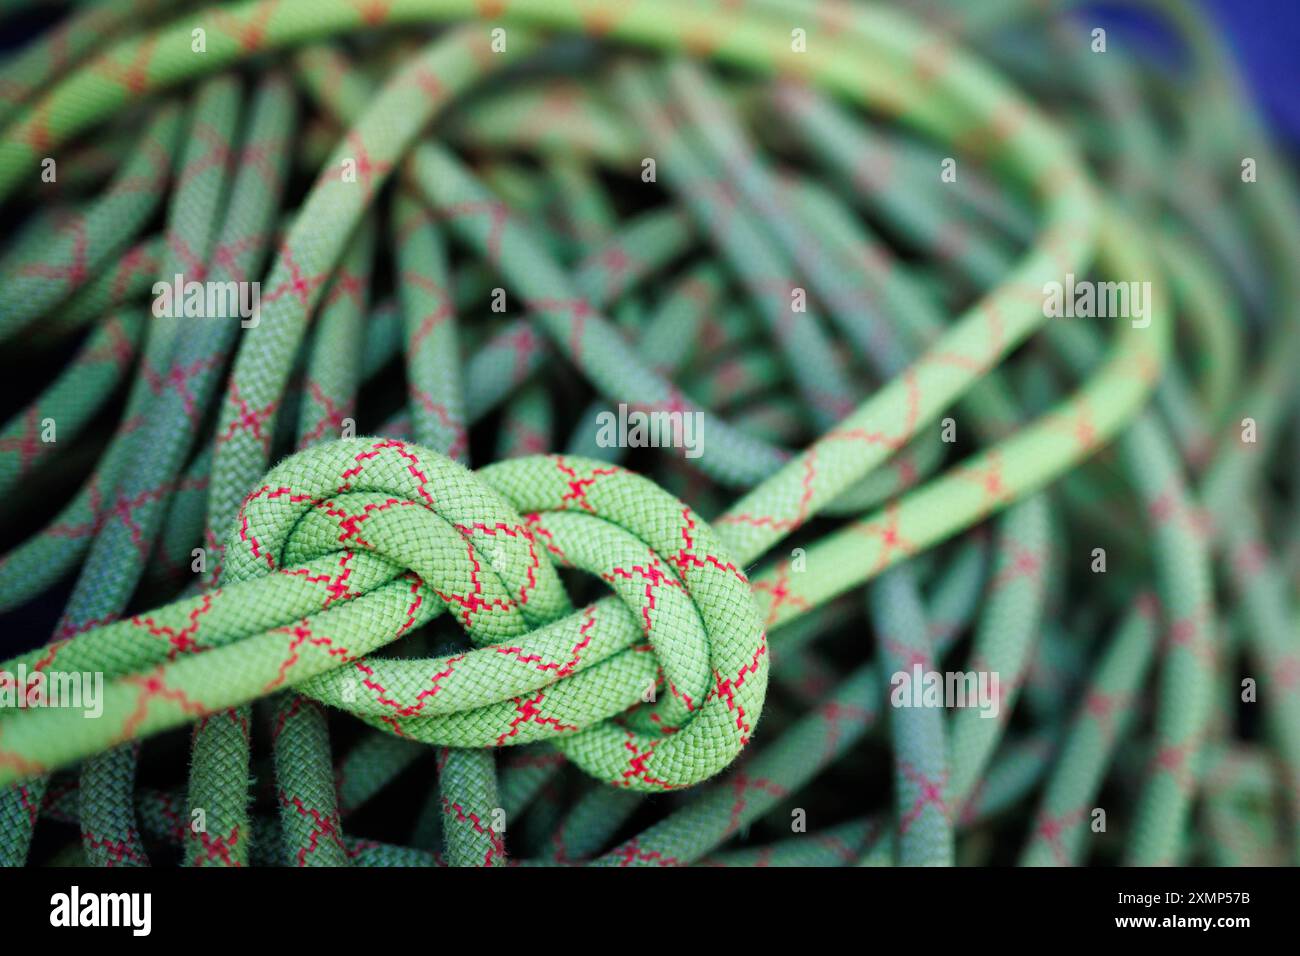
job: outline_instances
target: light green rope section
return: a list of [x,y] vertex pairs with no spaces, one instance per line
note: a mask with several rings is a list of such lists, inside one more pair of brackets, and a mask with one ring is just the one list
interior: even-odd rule
[[1019,690],[1028,670],[1035,640],[1042,630],[1048,568],[1051,562],[1051,538],[1046,497],[1036,494],[1009,509],[998,523],[998,560],[992,565],[988,600],[979,617],[971,650],[968,673],[998,675],[998,686],[993,692],[996,712],[973,706],[970,700],[954,714],[948,733],[951,774],[948,783],[949,799],[958,812],[970,798],[993,755],[1017,701]]
[[[505,813],[499,806],[493,756],[492,751],[442,749],[439,761],[439,797],[443,819],[442,828],[446,837],[445,852],[447,864],[451,866],[503,866],[507,863],[504,845]],[[486,814],[476,808],[488,808]]]
[[5,94],[0,106],[0,129],[8,124],[25,102],[29,102],[41,89],[76,65],[139,18],[152,16],[179,5],[175,0],[107,0],[78,11],[53,30],[6,59],[0,70],[0,85]]
[[1020,859],[1023,865],[1060,865],[1079,862],[1091,826],[1093,802],[1113,752],[1114,743],[1124,736],[1125,725],[1133,720],[1136,711],[1128,704],[1142,684],[1155,650],[1154,607],[1149,595],[1125,619],[1113,635],[1086,692],[1064,748],[1053,771],[1029,841]]
[[[240,155],[251,160],[237,170],[217,247],[227,252],[218,258],[210,278],[214,281],[246,282],[259,273],[269,243],[276,200],[284,185],[295,114],[290,91],[282,78],[273,77],[260,86],[250,108],[250,116]],[[247,817],[251,713],[247,708],[213,716],[196,727],[192,748],[189,789],[187,795],[190,824],[186,832],[186,864],[191,865],[245,865],[249,852],[249,826]],[[241,324],[232,317],[212,325],[203,344],[194,337],[181,345],[183,355],[207,345],[212,351],[202,363],[217,366],[230,347]],[[211,553],[220,519],[209,499],[204,501],[203,543]],[[203,583],[212,584],[219,570],[211,567]],[[194,628],[195,617],[186,626]]]
[[[247,498],[227,545],[234,550],[219,592],[175,604],[151,616],[155,628],[202,611],[212,650],[168,661],[162,648],[140,648],[134,619],[99,630],[94,641],[77,638],[60,647],[60,665],[104,669],[107,677],[104,719],[91,723],[50,710],[0,722],[8,765],[55,767],[116,739],[131,739],[255,697],[292,681],[311,694],[308,678],[356,661],[332,686],[355,699],[358,716],[429,742],[458,746],[496,746],[552,736],[570,758],[601,779],[644,790],[687,786],[722,769],[746,741],[761,708],[766,679],[766,647],[746,582],[703,521],[648,481],[616,468],[572,458],[522,459],[485,468],[482,481],[442,456],[392,441],[353,440],[322,445],[285,461]],[[453,610],[482,651],[445,664],[457,679],[438,678],[438,663],[359,658],[445,609]],[[604,576],[617,595],[572,616],[551,563],[540,554],[541,542],[555,560]],[[670,693],[620,726],[608,722],[654,684],[657,656]],[[590,649],[571,679],[532,662],[567,658],[578,643]],[[260,611],[249,619],[246,601],[256,593]],[[675,636],[662,647],[654,641],[657,628]],[[50,759],[51,725],[60,741]],[[339,569],[349,570],[346,587],[337,585]],[[527,635],[529,647],[512,646]]]
[[347,850],[343,843],[333,775],[312,774],[310,768],[320,765],[330,766],[328,737],[324,712],[316,702],[288,693],[277,699],[272,730],[277,774],[277,801],[280,807],[282,849],[290,852],[286,864],[302,866],[343,866],[348,864]]
[[[174,480],[188,449],[188,432],[197,417],[196,404],[204,399],[201,383],[197,397],[191,388],[175,390],[148,404],[146,425],[130,439],[129,458],[136,463],[110,491],[116,499],[136,505],[126,514],[106,521],[95,537],[55,637],[120,615],[143,573],[147,549],[162,522],[165,499],[154,490]],[[201,276],[218,235],[216,212],[226,199],[228,172],[223,163],[210,163],[211,137],[221,144],[233,140],[240,113],[239,89],[233,79],[220,77],[207,81],[195,95],[188,115],[188,140],[180,154],[176,188],[169,204],[161,282],[176,275]],[[143,864],[147,861],[136,831],[133,804],[137,748],[123,747],[92,758],[83,769],[82,838],[91,862],[103,865]],[[172,314],[151,321],[142,362],[142,382],[169,380],[174,367],[181,376],[212,362],[206,341],[177,350],[181,322]]]
[[[399,191],[393,202],[392,215],[405,327],[409,408],[415,440],[464,463],[468,460],[468,437],[464,411],[464,390],[461,382],[459,338],[444,241],[429,210],[419,200]],[[438,802],[441,809],[445,859],[453,866],[502,866],[506,859],[497,804],[494,758],[491,752],[441,747],[438,752]]]
[[[261,321],[248,335],[235,363],[219,426],[222,436],[214,459],[210,510],[218,528],[233,518],[242,497],[266,466],[271,428],[311,307],[320,300],[324,281],[342,253],[347,238],[378,186],[379,170],[393,165],[440,105],[485,74],[489,66],[499,69],[507,57],[482,57],[483,37],[463,31],[438,40],[387,85],[373,105],[327,163],[328,174],[320,179],[295,220],[266,282]],[[348,183],[343,175],[345,162],[367,164],[357,170],[368,179]],[[523,38],[511,48],[521,54],[528,49]],[[429,95],[429,76],[435,78],[436,94]]]
[[[240,401],[244,401],[244,399],[240,399]],[[238,377],[238,370],[237,372],[237,379]],[[669,698],[669,700],[672,700],[672,698]],[[688,699],[689,701],[689,696]],[[218,477],[220,477],[219,475]],[[698,698],[698,695],[697,696]]]
[[[20,413],[13,417],[0,432],[0,494],[8,494],[20,482],[60,449],[59,440],[74,442],[87,424],[99,411],[123,380],[138,349],[144,328],[141,317],[131,311],[110,314],[87,339],[63,373]],[[56,426],[55,442],[36,441],[41,430],[52,422]]]
[[870,590],[870,610],[879,643],[878,654],[884,680],[882,690],[890,700],[889,727],[895,755],[894,782],[896,807],[898,863],[911,866],[951,866],[954,852],[952,821],[946,794],[950,778],[943,710],[937,706],[918,706],[913,697],[922,690],[925,674],[935,672],[929,644],[929,630],[914,576],[905,564],[885,571]]
[[0,340],[11,337],[53,307],[123,249],[157,209],[171,173],[181,127],[181,110],[174,105],[157,113],[144,132],[139,143],[110,186],[92,206],[57,228],[49,238],[52,250],[44,244],[13,261],[6,260],[0,271]]
[[[277,699],[273,727],[276,786],[281,822],[280,848],[286,864],[301,866],[343,866],[349,862],[344,844],[325,713],[314,700],[289,693]],[[343,430],[355,410],[359,371],[352,359],[360,348],[375,236],[373,225],[367,219],[358,228],[331,283],[314,336],[304,382],[305,391],[299,417],[298,444],[302,449]],[[242,778],[213,778],[211,789],[221,791],[220,799],[234,801],[246,788]]]
[[404,192],[399,192],[393,204],[392,217],[406,339],[407,380],[413,433],[418,442],[463,462],[468,455],[463,389],[460,376],[460,349],[443,239],[428,209]]
[[[0,488],[27,537],[0,559],[0,611],[73,584],[52,642],[0,664],[4,676],[103,674],[102,717],[51,706],[0,710],[0,864],[23,863],[40,816],[76,828],[47,861],[126,867],[176,849],[190,866],[887,865],[1273,863],[1300,858],[1300,703],[1293,686],[1297,622],[1293,447],[1300,338],[1299,226],[1284,163],[1255,127],[1224,53],[1198,16],[1167,0],[1143,0],[1184,49],[1186,70],[1157,77],[1124,51],[1090,57],[1072,3],[922,4],[928,27],[883,4],[824,9],[810,0],[625,4],[599,0],[391,0],[252,0],[177,13],[166,0],[107,0],[0,64],[0,197],[24,216],[0,258],[0,339],[42,362],[72,357],[0,430]],[[261,288],[258,321],[147,316],[151,280],[176,274]],[[1067,275],[1099,283],[1150,280],[1144,320],[1050,318],[1044,291]],[[602,430],[630,409],[697,423],[699,448],[647,449]],[[141,748],[160,753],[192,726],[188,786],[136,776]],[[940,707],[909,684],[939,672],[978,697]],[[84,479],[71,502],[44,509],[39,485],[58,468]],[[383,841],[358,837],[413,786],[411,819],[381,821]],[[61,172],[38,208],[25,195],[51,156]],[[1263,722],[1239,707],[1239,674],[1257,678]],[[1260,159],[1258,183],[1237,175],[1241,149]],[[85,439],[111,413],[108,441]]]

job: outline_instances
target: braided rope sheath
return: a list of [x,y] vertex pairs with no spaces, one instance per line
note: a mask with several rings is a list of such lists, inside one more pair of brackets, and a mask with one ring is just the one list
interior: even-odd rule
[[[55,861],[137,866],[179,854],[187,865],[942,865],[996,862],[1258,863],[1300,859],[1300,724],[1294,678],[1300,508],[1283,508],[1275,489],[1295,495],[1294,367],[1300,355],[1297,207],[1282,164],[1252,124],[1206,26],[1166,0],[1144,0],[1187,46],[1194,69],[1176,83],[1149,84],[1128,55],[1092,56],[1070,4],[916,5],[918,14],[802,0],[630,3],[607,0],[257,0],[191,11],[161,0],[112,0],[82,10],[0,66],[0,198],[26,200],[50,155],[60,172],[0,253],[0,338],[10,350],[71,356],[0,431],[0,491],[36,513],[0,562],[0,609],[13,610],[72,580],[50,643],[0,664],[0,689],[26,693],[12,675],[103,675],[102,715],[67,707],[0,708],[0,862],[23,863],[40,816],[81,828]],[[151,283],[179,275],[211,283],[262,281],[256,321],[149,315]],[[1150,282],[1145,322],[1049,319],[1043,287],[1066,278]],[[972,708],[898,707],[890,692],[912,668],[996,675],[996,720]],[[698,417],[702,455],[610,447],[599,423],[628,409]],[[352,817],[412,783],[425,789],[410,820],[389,822],[382,841],[354,836]],[[136,782],[139,755],[171,743],[191,748],[165,791]],[[45,509],[31,487],[61,467],[84,479],[68,505]],[[1265,737],[1240,717],[1241,669],[1258,678]],[[1017,84],[1070,111],[1068,120],[1039,111]],[[1259,182],[1238,182],[1239,151],[1259,159]],[[1106,575],[1087,569],[1096,541],[1111,553]],[[1175,162],[1201,191],[1170,186]]]

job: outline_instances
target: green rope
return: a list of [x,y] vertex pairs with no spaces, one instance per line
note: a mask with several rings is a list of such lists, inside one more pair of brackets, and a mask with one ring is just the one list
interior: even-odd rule
[[[55,861],[140,866],[178,848],[186,865],[880,865],[1270,862],[1300,859],[1300,705],[1291,689],[1300,551],[1278,546],[1295,532],[1293,448],[1300,324],[1295,197],[1205,24],[1174,3],[1146,0],[1190,55],[1187,76],[1155,83],[1125,51],[1093,56],[1071,4],[946,5],[939,20],[863,5],[825,15],[807,0],[719,3],[515,0],[488,18],[473,0],[257,0],[176,14],[179,3],[114,0],[84,8],[0,66],[0,198],[17,206],[52,155],[60,172],[0,253],[0,339],[23,354],[64,360],[0,430],[0,484],[16,540],[0,563],[0,610],[12,611],[72,582],[51,642],[0,664],[6,691],[16,675],[103,675],[102,717],[60,707],[0,708],[0,860],[22,864],[41,815],[81,830]],[[1150,281],[1144,322],[1049,318],[1043,289],[1068,275],[1097,282]],[[198,319],[143,314],[157,282],[180,276],[212,284],[260,282],[259,314]],[[975,707],[884,707],[912,669],[993,675],[996,720]],[[702,454],[643,453],[599,430],[628,411],[687,415],[703,436]],[[354,836],[354,813],[416,776],[425,790],[399,844]],[[191,726],[190,761],[162,790],[136,780],[139,754]],[[1258,677],[1263,737],[1240,719],[1241,670]],[[61,468],[83,483],[51,508],[32,489]],[[851,818],[823,815],[823,793],[848,784]],[[1133,798],[1110,810],[1121,844],[1099,823],[1112,790]],[[1241,151],[1258,159],[1258,183],[1240,179]],[[1112,569],[1087,567],[1104,543]]]

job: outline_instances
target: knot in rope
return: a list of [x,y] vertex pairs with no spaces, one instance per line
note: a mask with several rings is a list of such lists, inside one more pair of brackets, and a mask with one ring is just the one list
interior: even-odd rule
[[[714,532],[686,506],[646,478],[601,462],[560,456],[518,458],[474,472],[431,450],[394,440],[356,439],[322,444],[285,460],[246,498],[227,546],[226,586],[280,573],[321,586],[320,608],[285,630],[292,654],[313,646],[346,663],[299,683],[298,690],[401,736],[452,747],[506,746],[549,738],[588,773],[611,784],[644,790],[687,787],[725,768],[745,744],[762,707],[767,675],[766,641],[747,579],[724,553]],[[349,653],[347,635],[356,629],[400,635],[445,611],[455,614],[474,648],[462,653],[426,659],[362,658]],[[583,570],[606,581],[613,594],[574,613],[555,567]]]

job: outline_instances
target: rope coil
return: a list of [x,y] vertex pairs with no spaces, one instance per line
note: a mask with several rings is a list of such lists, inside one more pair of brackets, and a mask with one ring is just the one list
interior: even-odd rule
[[[0,714],[0,860],[21,864],[41,815],[81,827],[62,860],[137,866],[178,844],[188,865],[408,865],[979,862],[1018,846],[1022,863],[1275,861],[1300,849],[1300,697],[1288,691],[1296,630],[1293,450],[1300,335],[1295,195],[1200,21],[1164,0],[1145,0],[1189,52],[1189,73],[1154,83],[1128,55],[1091,56],[1069,3],[932,11],[766,0],[746,4],[517,0],[485,10],[475,0],[258,0],[197,10],[175,0],[107,0],[0,66],[0,201],[19,204],[51,155],[61,171],[0,255],[0,343],[23,354],[77,356],[0,429],[0,488],[19,513],[45,475],[88,458],[84,484],[0,560],[0,610],[23,612],[76,573],[50,642],[0,665],[4,674],[103,674],[103,717],[49,707]],[[637,455],[629,472],[594,432],[598,414],[613,407],[700,416],[703,455]],[[896,675],[915,666],[999,675],[998,721],[965,710],[882,708]],[[144,315],[152,281],[181,274],[214,282],[262,282],[260,321]],[[404,846],[346,835],[349,814],[427,756],[436,779]],[[1141,321],[1050,318],[1043,288],[1068,276],[1099,283],[1150,282]],[[878,765],[886,751],[890,792],[854,795],[853,818],[820,816],[817,839],[790,839],[789,811],[843,806],[813,785],[819,774]],[[192,723],[188,785],[137,781],[141,740]],[[1119,792],[1122,840],[1088,840],[1090,812]],[[1238,672],[1258,677],[1266,731],[1241,715]],[[563,583],[582,573],[613,593],[575,610]],[[470,646],[445,649],[428,625],[445,612]],[[679,803],[638,802],[637,794],[687,788]],[[91,427],[109,409],[117,416],[102,448]],[[264,760],[253,743],[259,716],[273,735]],[[1259,161],[1258,183],[1238,174],[1243,150]],[[717,851],[741,833],[768,846]],[[57,420],[59,443],[37,442],[44,420]],[[649,825],[615,844],[633,817]],[[205,829],[176,824],[202,810]]]

